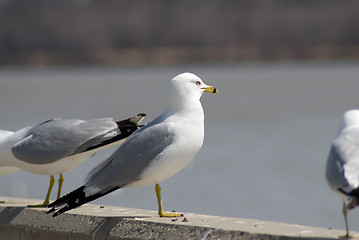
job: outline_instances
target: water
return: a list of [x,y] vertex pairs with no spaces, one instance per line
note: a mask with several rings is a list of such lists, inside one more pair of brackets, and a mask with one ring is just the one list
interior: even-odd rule
[[[324,167],[330,144],[336,133],[342,113],[349,108],[359,108],[359,62],[337,62],[333,63],[298,63],[219,65],[194,65],[171,67],[141,67],[125,68],[85,67],[38,69],[22,68],[0,68],[0,128],[14,130],[56,117],[89,119],[103,117],[126,118],[141,112],[148,113],[146,121],[151,120],[167,108],[168,80],[179,73],[189,71],[196,73],[207,83],[219,88],[219,95],[206,94],[201,98],[206,116],[204,146],[195,159],[181,172],[162,183],[164,208],[169,210],[258,219],[344,229],[340,198],[329,190],[324,179]],[[19,171],[13,174],[0,176],[0,195],[43,199],[48,186],[49,177]],[[157,210],[154,186],[117,191],[94,202],[94,203]],[[64,175],[63,195],[79,186],[87,173],[114,150],[110,149],[100,153],[79,167]],[[359,230],[359,208],[348,213],[351,230]],[[57,193],[54,188],[52,198]]]

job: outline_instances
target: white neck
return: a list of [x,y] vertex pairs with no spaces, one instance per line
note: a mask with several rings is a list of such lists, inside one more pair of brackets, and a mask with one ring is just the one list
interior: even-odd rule
[[357,110],[350,110],[346,112],[345,112],[342,118],[339,128],[339,132],[344,129],[350,127],[359,127],[359,111]]

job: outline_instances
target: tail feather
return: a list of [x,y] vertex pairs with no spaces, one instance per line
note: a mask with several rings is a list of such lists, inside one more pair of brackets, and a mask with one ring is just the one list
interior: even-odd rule
[[82,186],[77,189],[62,197],[50,204],[48,207],[51,208],[47,213],[48,214],[54,212],[53,217],[55,217],[65,212],[78,207],[84,204],[94,200],[110,193],[120,188],[121,187],[115,187],[103,192],[97,193],[93,195],[87,196],[86,197],[85,190],[86,186]]

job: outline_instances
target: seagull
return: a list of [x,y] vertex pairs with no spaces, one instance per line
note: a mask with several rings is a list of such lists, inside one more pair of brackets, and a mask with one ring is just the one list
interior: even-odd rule
[[50,194],[55,181],[54,176],[59,174],[57,199],[60,197],[63,180],[63,174],[71,170],[91,157],[100,150],[112,146],[122,143],[125,139],[139,128],[138,124],[146,115],[141,113],[135,117],[116,122],[111,118],[104,118],[89,120],[88,121],[77,119],[64,119],[58,118],[46,121],[37,125],[24,128],[15,132],[0,130],[0,173],[4,174],[8,174],[20,169],[36,174],[50,176],[50,183],[45,200],[42,204],[36,205],[29,205],[29,207],[48,207]]
[[354,109],[346,112],[343,115],[339,129],[339,133],[332,143],[329,155],[327,159],[326,168],[326,178],[330,188],[341,196],[343,200],[342,212],[344,217],[346,229],[346,235],[343,237],[350,238],[347,215],[347,212],[359,205],[359,110]]
[[151,122],[128,137],[124,143],[108,158],[96,167],[86,176],[83,186],[64,196],[49,205],[51,208],[47,213],[56,211],[53,215],[54,217],[62,213],[75,208],[112,192],[120,188],[154,185],[158,204],[158,213],[160,217],[179,217],[184,215],[175,213],[165,213],[162,206],[160,182],[170,177],[182,169],[185,165],[191,161],[200,149],[203,143],[204,137],[204,115],[200,99],[204,92],[217,93],[217,89],[211,86],[206,85],[199,77],[191,73],[183,73],[174,77],[170,83],[170,106],[168,110],[163,113]]

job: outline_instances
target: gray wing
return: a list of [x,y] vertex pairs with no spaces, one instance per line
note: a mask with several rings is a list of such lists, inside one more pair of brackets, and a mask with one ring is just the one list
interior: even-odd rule
[[28,129],[24,137],[12,147],[12,152],[17,159],[34,164],[43,164],[50,163],[79,152],[77,151],[83,144],[88,143],[93,144],[92,139],[101,139],[101,137],[117,129],[117,125],[112,118],[103,118],[86,121],[75,119],[53,119]]
[[150,124],[138,130],[127,139],[110,157],[91,171],[85,179],[84,184],[85,186],[90,188],[89,192],[104,191],[117,186],[122,187],[139,179],[144,169],[151,164],[152,160],[174,141],[174,135],[165,124],[161,123],[159,124]]
[[327,161],[326,170],[326,176],[329,186],[333,189],[342,191],[348,193],[359,187],[359,130],[353,130],[353,129],[349,131],[343,131],[338,138],[333,141]]

